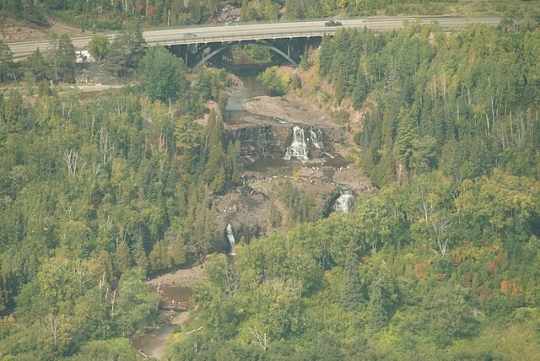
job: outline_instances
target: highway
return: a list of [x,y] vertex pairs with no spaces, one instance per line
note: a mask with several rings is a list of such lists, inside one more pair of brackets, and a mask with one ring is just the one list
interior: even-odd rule
[[[495,17],[462,18],[441,16],[437,17],[410,16],[406,17],[371,17],[341,20],[343,27],[325,27],[323,20],[316,21],[281,23],[265,23],[238,25],[203,27],[181,28],[144,31],[143,35],[148,45],[169,45],[192,44],[215,42],[226,42],[246,40],[257,40],[317,36],[334,33],[341,28],[366,27],[376,32],[385,31],[401,28],[406,21],[417,21],[427,24],[437,21],[443,29],[460,29],[471,23],[482,23],[494,26],[498,25],[500,19]],[[15,59],[20,59],[29,55],[38,48],[43,52],[48,48],[48,40],[38,40],[34,41],[25,41],[8,43]],[[76,50],[85,50],[92,36],[71,38]]]

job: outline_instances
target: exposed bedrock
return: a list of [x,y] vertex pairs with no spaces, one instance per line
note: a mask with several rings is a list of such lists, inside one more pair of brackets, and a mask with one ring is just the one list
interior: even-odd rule
[[241,156],[244,162],[250,162],[258,159],[273,158],[282,158],[286,160],[291,160],[295,159],[304,162],[319,158],[329,157],[333,157],[333,150],[332,141],[327,135],[327,129],[315,126],[285,123],[287,124],[268,124],[264,125],[254,124],[245,124],[241,126],[229,127],[227,129],[228,138],[233,141],[241,141],[242,145],[241,152]]

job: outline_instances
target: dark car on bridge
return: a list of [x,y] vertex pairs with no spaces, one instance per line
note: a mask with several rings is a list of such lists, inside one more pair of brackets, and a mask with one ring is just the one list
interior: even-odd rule
[[328,20],[330,21],[325,22],[325,26],[327,27],[338,26],[342,26],[342,23],[340,21],[332,20]]

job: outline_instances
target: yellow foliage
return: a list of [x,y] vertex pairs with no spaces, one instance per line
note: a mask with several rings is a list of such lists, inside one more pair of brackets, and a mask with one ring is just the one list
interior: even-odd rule
[[291,78],[289,73],[285,73],[282,77],[283,82],[287,83],[285,84],[290,84],[291,82]]
[[3,322],[7,324],[15,324],[16,322],[16,320],[13,314],[9,314],[11,315],[5,316],[2,320]]

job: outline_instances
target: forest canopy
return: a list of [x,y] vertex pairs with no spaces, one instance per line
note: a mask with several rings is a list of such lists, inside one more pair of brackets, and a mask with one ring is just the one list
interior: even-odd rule
[[[212,68],[189,75],[182,61],[157,48],[145,50],[140,27],[125,29],[111,47],[99,47],[118,76],[135,76],[141,85],[87,96],[76,88],[59,93],[42,81],[37,94],[24,94],[17,88],[0,96],[0,348],[5,360],[37,360],[137,359],[128,339],[155,324],[160,300],[144,283],[150,275],[191,264],[206,256],[206,278],[193,287],[194,310],[170,340],[167,356],[173,360],[237,359],[280,360],[415,360],[420,357],[431,360],[537,359],[540,352],[540,268],[540,85],[538,16],[532,15],[505,18],[498,28],[472,24],[461,32],[448,34],[434,25],[410,24],[402,30],[376,35],[368,30],[342,29],[302,62],[331,87],[315,88],[332,107],[347,104],[364,112],[363,128],[354,135],[361,165],[379,189],[379,195],[360,195],[353,213],[322,217],[289,182],[282,185],[282,199],[289,212],[289,229],[238,244],[234,258],[226,256],[216,228],[216,215],[207,200],[208,193],[222,195],[239,181],[241,143],[229,140],[221,114],[226,99],[227,73]],[[66,36],[54,40],[55,47],[45,54],[36,51],[25,65],[35,80],[71,81],[74,75],[72,45]],[[79,11],[90,2],[45,2],[51,11]],[[9,50],[1,43],[0,52],[10,67],[0,68],[0,76],[9,79],[13,70]],[[159,88],[147,74],[153,63],[160,67]],[[118,12],[129,2],[111,2]],[[196,120],[204,116],[205,126]]]
[[423,26],[413,23],[402,30],[378,35],[366,30],[348,29],[338,32],[334,38],[326,37],[321,45],[319,73],[334,85],[333,103],[339,104],[346,96],[358,110],[363,107],[371,108],[364,120],[362,132],[356,134],[356,141],[362,150],[361,163],[366,173],[375,184],[384,185],[396,180],[400,182],[413,173],[418,175],[438,170],[457,181],[489,174],[493,168],[503,169],[513,174],[540,179],[540,164],[537,157],[540,144],[540,74],[538,65],[540,28],[538,23],[526,21],[518,28],[503,26],[498,29],[482,25],[471,25],[461,32],[446,34],[435,25]]
[[[322,77],[333,85],[333,92],[323,98],[336,107],[347,101],[365,113],[363,128],[355,137],[360,149],[360,161],[370,178],[380,186],[380,194],[360,196],[352,214],[335,214],[315,222],[298,224],[284,235],[276,233],[236,248],[234,261],[224,255],[208,256],[206,280],[193,287],[197,309],[170,344],[168,355],[172,360],[229,359],[288,360],[386,360],[537,359],[539,354],[540,296],[537,282],[540,253],[540,117],[540,79],[538,69],[540,28],[528,21],[522,25],[494,28],[473,24],[460,33],[447,34],[437,27],[412,24],[402,30],[376,35],[367,30],[343,29],[332,38],[324,38],[317,58],[302,62],[306,69],[313,65]],[[327,87],[301,90],[325,92]]]

